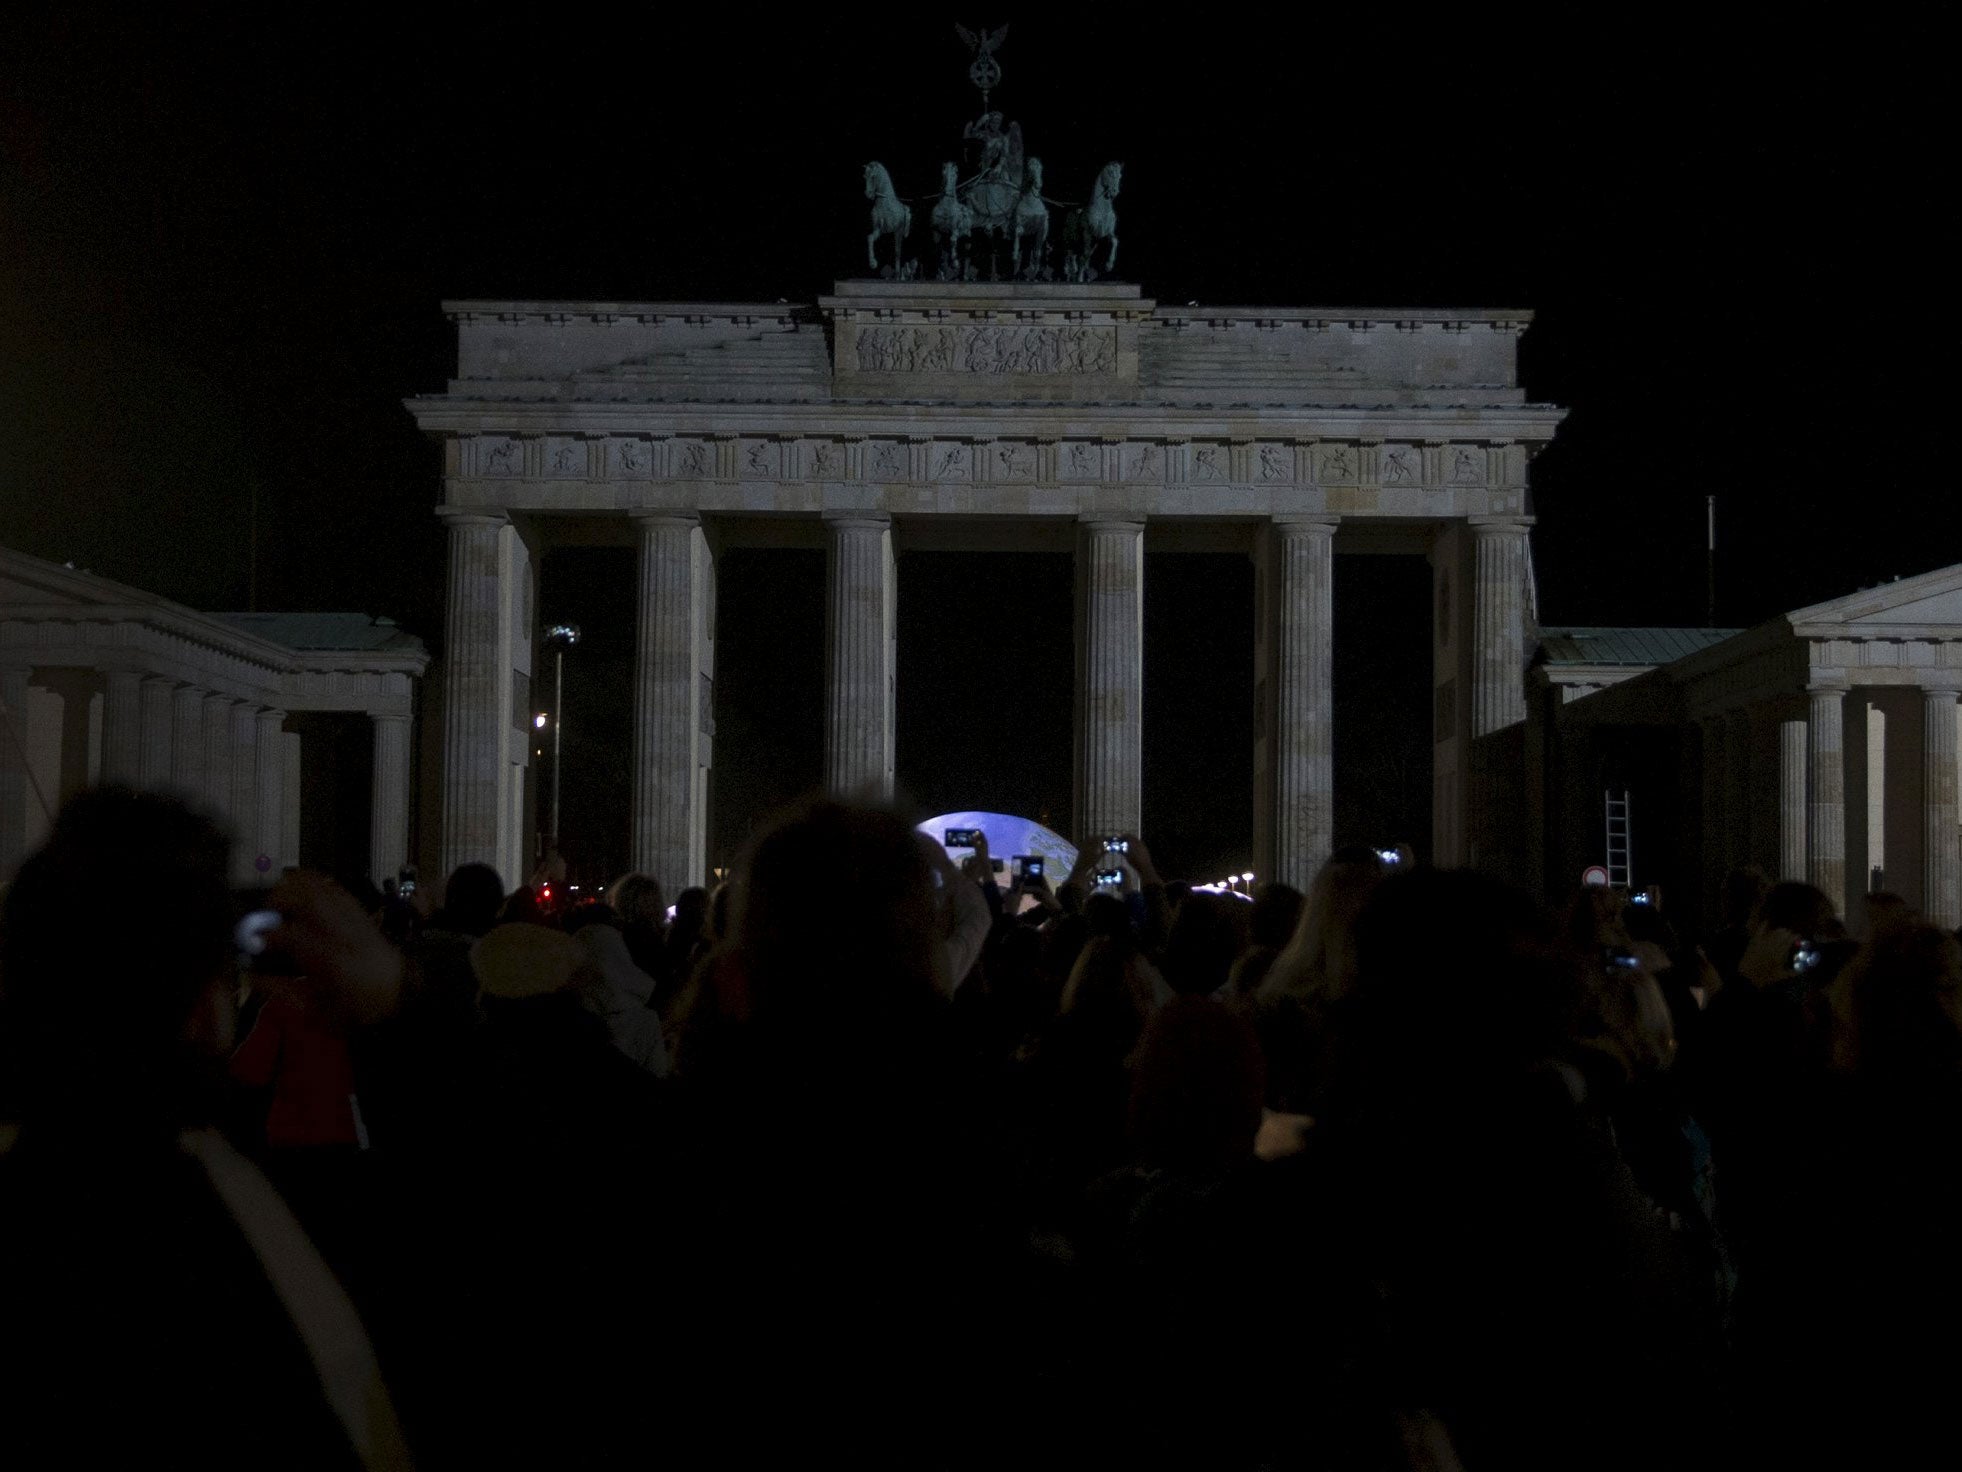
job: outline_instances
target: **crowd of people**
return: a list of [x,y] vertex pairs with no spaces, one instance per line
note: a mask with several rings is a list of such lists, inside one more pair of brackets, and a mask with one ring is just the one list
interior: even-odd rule
[[1737,870],[1709,935],[1681,934],[1655,894],[1588,890],[1553,908],[1492,879],[1344,848],[1303,893],[1270,883],[1247,901],[1163,881],[1139,835],[1127,835],[1120,885],[1098,844],[1062,884],[1007,876],[982,846],[962,865],[894,812],[814,799],[763,835],[727,884],[666,899],[657,876],[631,875],[568,907],[467,864],[428,893],[355,896],[306,872],[246,900],[229,889],[225,834],[174,799],[105,788],[73,799],[6,892],[0,926],[0,1452],[6,1466],[402,1467],[777,1466],[1473,1469],[1909,1465],[1952,1456],[1962,1217],[1962,947],[1886,895],[1841,918],[1820,890]]

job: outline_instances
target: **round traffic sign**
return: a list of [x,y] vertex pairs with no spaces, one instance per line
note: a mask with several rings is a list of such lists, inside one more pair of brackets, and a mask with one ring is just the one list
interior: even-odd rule
[[1607,887],[1610,881],[1609,872],[1604,866],[1593,865],[1584,869],[1581,878],[1582,884],[1586,887]]

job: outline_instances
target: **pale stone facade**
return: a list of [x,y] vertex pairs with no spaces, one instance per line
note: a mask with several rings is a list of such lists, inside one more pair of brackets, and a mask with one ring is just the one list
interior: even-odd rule
[[[1711,903],[1725,869],[1749,861],[1781,877],[1816,883],[1845,914],[1879,869],[1881,884],[1946,927],[1962,925],[1962,812],[1958,812],[1958,730],[1962,723],[1962,567],[1961,563],[1801,609],[1655,665],[1562,659],[1538,672],[1538,686],[1550,696],[1543,747],[1578,750],[1586,728],[1656,732],[1646,744],[1674,740],[1664,766],[1696,777],[1681,794],[1659,793],[1677,831],[1657,860]],[[1576,854],[1553,859],[1550,883],[1573,883]],[[1574,774],[1582,785],[1598,787],[1597,773]],[[1593,687],[1583,698],[1566,698],[1582,684]],[[1623,631],[1707,635],[1713,631]],[[1566,827],[1577,826],[1571,801]]]
[[1437,602],[1434,856],[1448,863],[1479,857],[1467,817],[1474,743],[1521,722],[1531,607],[1527,463],[1555,432],[1563,411],[1525,401],[1515,366],[1527,312],[1163,307],[1126,285],[847,283],[815,304],[454,302],[459,369],[447,389],[406,405],[444,448],[443,516],[451,523],[449,620],[444,651],[443,866],[476,859],[521,872],[537,556],[554,540],[637,542],[641,563],[633,852],[671,886],[704,879],[706,774],[712,762],[714,557],[731,544],[800,542],[828,549],[825,772],[838,793],[890,793],[894,758],[895,588],[907,548],[1074,546],[1078,571],[1077,838],[1136,826],[1140,810],[1145,547],[1245,550],[1258,564],[1256,868],[1304,885],[1332,843],[1332,555],[1366,551],[1429,557]]
[[380,621],[349,615],[205,614],[91,574],[0,548],[0,695],[8,727],[0,742],[0,881],[5,881],[45,832],[51,811],[77,790],[108,781],[176,792],[224,818],[234,834],[235,880],[242,885],[266,882],[298,860],[301,735],[283,728],[289,715],[310,712],[361,712],[373,721],[373,790],[369,867],[372,878],[392,877],[409,858],[410,739],[415,687],[429,660],[419,641]]

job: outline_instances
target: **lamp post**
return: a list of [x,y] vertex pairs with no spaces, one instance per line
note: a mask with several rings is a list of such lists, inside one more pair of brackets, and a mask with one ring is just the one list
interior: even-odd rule
[[579,626],[563,623],[550,626],[545,635],[544,643],[555,651],[555,691],[552,726],[552,792],[548,852],[558,849],[560,831],[561,751],[563,720],[563,660],[565,651],[578,643],[581,636]]

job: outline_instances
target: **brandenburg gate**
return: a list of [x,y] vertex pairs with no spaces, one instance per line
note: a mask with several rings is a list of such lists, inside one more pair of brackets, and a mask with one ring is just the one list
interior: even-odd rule
[[1115,281],[886,280],[847,282],[813,303],[462,301],[445,304],[458,332],[457,371],[446,390],[407,402],[420,427],[441,441],[449,587],[441,675],[441,864],[489,861],[513,883],[531,866],[526,814],[539,558],[556,541],[631,540],[639,549],[631,831],[635,864],[673,888],[704,880],[713,725],[717,553],[735,544],[823,545],[828,552],[824,767],[837,794],[889,796],[894,768],[896,579],[908,548],[1074,549],[1076,574],[1075,837],[1136,828],[1140,812],[1145,548],[1242,549],[1256,561],[1255,854],[1261,876],[1305,886],[1333,842],[1332,556],[1360,552],[1428,557],[1432,572],[1434,861],[1479,861],[1481,790],[1505,775],[1479,753],[1512,750],[1503,734],[1523,721],[1530,602],[1528,462],[1553,435],[1564,411],[1526,401],[1516,371],[1525,311],[1164,306]]

